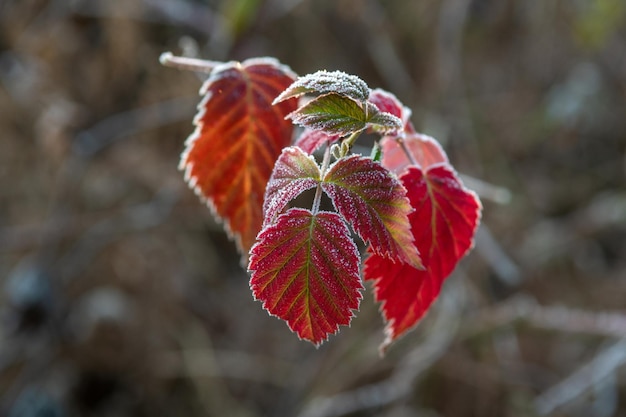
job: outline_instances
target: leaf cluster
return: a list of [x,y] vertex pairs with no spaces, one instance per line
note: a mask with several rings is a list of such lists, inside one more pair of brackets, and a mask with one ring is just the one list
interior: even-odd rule
[[[298,78],[278,61],[266,58],[215,66],[201,91],[204,96],[195,119],[196,129],[187,141],[180,165],[191,187],[206,201],[236,240],[251,274],[250,285],[254,296],[269,313],[283,319],[298,336],[318,346],[342,325],[348,325],[362,298],[362,280],[373,280],[374,294],[387,325],[383,349],[416,325],[440,292],[442,284],[472,246],[482,207],[476,195],[464,187],[436,139],[417,133],[410,121],[410,111],[392,94],[379,89],[371,90],[361,78],[338,71],[321,71]],[[371,156],[353,154],[351,148],[365,130],[379,136]],[[307,190],[316,190],[311,207],[293,207],[294,200]],[[361,272],[361,258],[352,231],[365,243],[367,256]],[[320,201],[324,193],[332,203],[334,211],[320,210]],[[294,124],[304,128],[292,146]],[[314,151],[323,148],[323,159],[318,163]]]

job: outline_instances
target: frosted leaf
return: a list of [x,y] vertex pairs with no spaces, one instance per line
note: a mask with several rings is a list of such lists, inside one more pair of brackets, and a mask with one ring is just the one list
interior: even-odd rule
[[316,214],[302,208],[293,208],[278,217],[276,223],[265,228],[259,233],[257,242],[251,250],[249,269],[251,273],[250,286],[256,299],[263,302],[263,306],[269,313],[286,321],[292,331],[296,332],[300,338],[309,341],[317,346],[338,330],[339,325],[348,325],[360,303],[362,286],[359,275],[360,255],[345,223],[337,213],[321,211]]
[[370,95],[368,101],[376,105],[381,112],[385,113],[389,113],[399,118],[402,122],[402,128],[395,132],[382,132],[383,134],[395,137],[405,134],[412,134],[416,133],[415,129],[410,121],[410,117],[412,113],[410,109],[403,105],[394,94],[381,89],[373,89]]
[[[403,148],[397,141],[396,138],[390,137],[383,138],[380,143],[383,155],[382,162],[383,165],[398,175],[402,174],[407,168],[415,164],[422,169],[425,170],[434,165],[441,164],[448,164],[448,159],[446,153],[438,142],[433,138],[423,134],[413,133],[409,133],[402,139],[406,148]],[[405,153],[405,149],[409,152],[411,158]]]
[[276,60],[268,59],[252,59],[242,63],[230,62],[216,67],[200,91],[204,96],[198,107],[198,112],[194,119],[195,129],[188,139],[179,166],[185,173],[185,178],[190,186],[223,222],[230,236],[235,239],[244,260],[263,224],[263,195],[275,162],[282,149],[290,144],[294,125],[284,118],[297,107],[297,100],[286,101],[277,106],[271,105],[273,99],[293,82],[293,72]]
[[305,152],[311,154],[321,146],[327,144],[335,142],[339,139],[340,135],[332,135],[320,130],[314,130],[306,128],[304,130],[294,145],[301,149]]
[[395,132],[402,129],[402,123],[400,119],[389,113],[381,113],[375,105],[369,102],[359,103],[350,98],[334,93],[330,93],[315,98],[288,115],[295,123],[310,129],[322,131],[330,135],[344,136],[364,129],[369,125],[377,131],[384,134]]
[[373,114],[368,120],[368,122],[376,132],[385,135],[398,134],[403,128],[402,120],[390,113],[384,112],[380,112],[376,106],[370,103],[366,103],[372,107],[368,107],[368,113]]
[[403,123],[407,123],[411,114],[411,110],[402,104],[395,95],[387,91],[378,88],[373,90],[372,90],[368,100],[377,106],[381,112],[387,112],[401,119]]
[[323,70],[300,77],[275,99],[273,105],[293,97],[298,97],[309,93],[320,94],[335,93],[360,101],[366,101],[370,94],[370,90],[366,83],[357,76],[347,74],[341,71],[334,71],[330,72]]
[[303,192],[314,187],[319,183],[321,175],[320,169],[312,156],[305,154],[299,147],[286,147],[277,160],[266,188],[265,198],[263,207],[264,215],[264,226],[273,223],[276,218],[286,207],[289,202]]
[[370,244],[373,252],[395,261],[405,262],[416,268],[422,267],[418,252],[414,245],[408,215],[412,211],[404,188],[393,174],[377,162],[359,155],[353,155],[339,160],[332,165],[326,174],[322,183],[323,190],[328,194],[337,210],[352,226],[355,231],[366,243]]
[[364,280],[374,280],[375,300],[382,302],[381,311],[387,323],[385,332],[387,337],[381,348],[383,350],[392,342],[415,326],[428,310],[439,294],[444,281],[452,272],[458,263],[473,246],[474,236],[480,220],[481,204],[475,194],[464,187],[451,166],[445,163],[433,166],[425,172],[411,165],[400,178],[406,190],[411,205],[415,210],[409,215],[415,244],[420,251],[426,269],[421,270],[402,263],[395,263],[368,250],[370,254],[365,263],[364,272]]
[[347,97],[334,93],[330,93],[317,97],[288,115],[287,118],[291,118],[294,123],[315,130],[320,130],[332,135],[334,134],[344,136],[364,129],[367,124],[367,115],[365,110],[355,101]]

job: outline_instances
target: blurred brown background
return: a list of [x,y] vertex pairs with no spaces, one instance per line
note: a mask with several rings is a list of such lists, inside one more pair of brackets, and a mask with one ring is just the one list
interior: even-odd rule
[[[622,416],[626,415],[626,7],[624,0],[396,0],[0,0],[0,416],[18,417],[121,416]],[[195,111],[202,76],[159,66],[158,57],[164,51],[219,61],[273,55],[300,73],[338,69],[361,76],[371,86],[391,90],[413,110],[417,129],[440,139],[463,178],[482,195],[484,214],[475,249],[445,285],[442,297],[421,325],[379,359],[376,346],[383,340],[383,324],[369,290],[353,323],[318,349],[297,339],[282,321],[269,317],[253,299],[233,245],[184,182],[176,166]]]

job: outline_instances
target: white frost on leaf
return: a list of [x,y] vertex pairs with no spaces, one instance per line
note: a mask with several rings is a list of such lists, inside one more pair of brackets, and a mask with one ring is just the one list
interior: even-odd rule
[[273,105],[293,97],[297,97],[310,93],[319,94],[336,93],[360,101],[366,101],[370,94],[370,90],[366,83],[358,77],[353,75],[347,74],[341,71],[330,71],[323,70],[300,77],[276,98],[273,103]]
[[368,124],[374,128],[378,132],[384,135],[400,132],[403,128],[403,123],[400,118],[388,112],[381,111],[376,105],[370,102],[366,103],[367,120]]

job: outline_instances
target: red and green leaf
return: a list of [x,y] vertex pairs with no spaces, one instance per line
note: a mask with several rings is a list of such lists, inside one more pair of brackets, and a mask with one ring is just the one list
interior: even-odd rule
[[370,90],[366,83],[358,77],[353,75],[347,74],[341,71],[334,71],[330,72],[323,70],[300,77],[276,98],[275,104],[293,97],[299,97],[305,94],[314,94],[321,95],[329,93],[336,93],[353,99],[359,101],[366,101],[370,93]]
[[481,206],[475,194],[464,187],[450,166],[443,164],[432,167],[424,172],[416,167],[410,167],[400,178],[407,192],[411,205],[415,210],[409,216],[416,245],[420,252],[425,269],[417,269],[407,264],[395,263],[386,258],[372,252],[365,263],[364,276],[365,280],[374,280],[375,299],[382,303],[381,310],[387,323],[386,332],[387,337],[382,346],[383,349],[418,323],[439,294],[444,280],[450,275],[460,260],[472,248],[474,235],[479,223]]
[[417,268],[422,266],[418,252],[413,243],[408,216],[412,210],[404,188],[392,173],[371,159],[356,154],[339,160],[330,167],[323,180],[322,188],[328,194],[337,210],[353,227],[356,232],[365,242],[370,244],[373,252],[396,262],[405,262]]
[[289,145],[292,137],[293,125],[284,118],[298,106],[295,99],[272,106],[272,100],[294,81],[295,75],[286,67],[271,59],[251,59],[242,63],[232,62],[215,68],[201,90],[204,97],[198,108],[199,112],[194,120],[196,129],[186,142],[186,147],[180,163],[189,184],[208,204],[219,218],[223,219],[231,237],[235,238],[242,253],[246,253],[253,243],[263,224],[263,195],[276,159],[284,147]]
[[407,108],[403,106],[396,96],[391,93],[381,89],[376,89],[372,90],[368,99],[368,100],[374,104],[382,111],[387,112],[399,118],[403,119],[403,113],[405,109],[410,112]]
[[286,147],[282,152],[275,165],[266,189],[264,208],[264,225],[271,224],[281,212],[283,212],[289,202],[303,192],[316,186],[320,182],[321,176],[321,172],[313,157],[304,153],[299,147]]
[[389,92],[376,87],[370,94],[368,101],[376,106],[382,112],[388,113],[396,117],[402,121],[402,125],[406,128],[409,123],[410,125],[409,119],[411,116],[411,110],[400,102],[397,97]]
[[293,208],[278,217],[276,223],[263,229],[258,237],[258,241],[251,250],[249,269],[251,273],[250,285],[255,298],[261,301],[268,312],[286,321],[290,328],[301,338],[318,345],[338,330],[339,325],[348,325],[353,315],[353,311],[359,307],[362,287],[359,275],[359,252],[344,221],[338,214],[330,212],[313,213],[302,208]]
[[388,137],[383,138],[380,142],[382,150],[382,164],[389,169],[398,175],[402,174],[408,167],[417,165],[420,168],[425,170],[436,164],[448,164],[448,159],[446,153],[438,142],[434,138],[421,134],[415,133],[407,134],[402,140],[406,148],[411,156],[410,160],[405,151],[396,138]]

